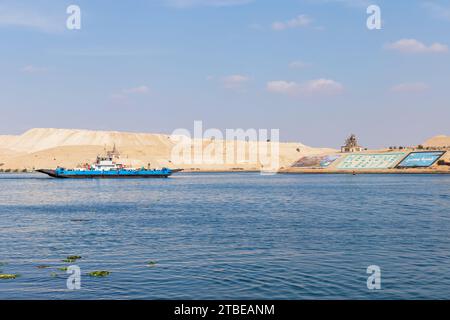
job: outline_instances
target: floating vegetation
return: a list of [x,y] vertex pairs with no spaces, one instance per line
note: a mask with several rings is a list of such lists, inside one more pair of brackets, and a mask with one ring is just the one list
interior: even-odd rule
[[52,267],[48,265],[39,265],[37,266],[36,267],[36,268],[41,269],[46,269]]
[[105,277],[111,274],[110,273],[109,271],[94,271],[87,274],[92,277]]
[[15,279],[20,276],[17,274],[0,274],[0,279],[4,280],[11,279]]
[[149,261],[148,264],[148,266],[156,266],[157,262],[155,261]]
[[73,255],[75,256],[68,256],[67,259],[74,260],[78,260],[82,258],[83,257],[79,256]]
[[51,271],[50,276],[54,278],[59,276],[56,272],[52,272]]
[[58,268],[58,270],[65,272],[68,270],[68,267],[62,267]]
[[61,261],[64,261],[62,262],[71,263],[75,262],[83,257],[79,256],[73,255],[75,256],[69,256],[65,259]]

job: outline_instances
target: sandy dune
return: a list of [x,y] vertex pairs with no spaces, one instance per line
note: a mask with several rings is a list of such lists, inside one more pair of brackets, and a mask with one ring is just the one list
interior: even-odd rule
[[[164,166],[203,171],[218,170],[260,170],[261,162],[257,154],[258,147],[255,142],[247,141],[232,144],[219,140],[202,140],[200,146],[204,159],[200,162],[195,162],[193,156],[190,163],[186,161],[179,161],[173,157],[173,148],[179,145],[179,140],[168,135],[156,134],[60,129],[44,128],[46,129],[32,129],[19,136],[0,136],[0,159],[1,169],[23,170],[21,169],[53,168],[60,166],[70,168],[93,162],[97,155],[103,154],[115,145],[121,154],[120,161],[129,167],[139,167],[143,166],[160,167]],[[304,155],[331,153],[336,150],[309,147],[299,143],[281,143],[279,149],[280,167],[288,166]],[[224,159],[223,163],[217,163],[217,159]],[[238,160],[238,154],[246,155]],[[193,151],[194,147],[189,145],[188,149]],[[268,149],[272,146],[269,142]]]
[[93,131],[83,130],[55,129],[48,128],[44,129],[32,129],[19,136],[0,136],[0,146],[12,150],[26,152],[34,152],[58,147],[69,146],[81,146],[85,145],[106,146],[111,146],[115,144],[122,147],[127,146],[132,147],[153,146],[170,145],[169,137],[165,135],[115,132]]
[[450,136],[440,135],[432,138],[431,138],[423,143],[423,146],[426,147],[450,147]]

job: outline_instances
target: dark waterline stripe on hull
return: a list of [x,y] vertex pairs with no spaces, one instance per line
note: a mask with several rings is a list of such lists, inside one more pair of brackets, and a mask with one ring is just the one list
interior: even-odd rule
[[108,175],[110,176],[106,175],[100,176],[102,175],[88,176],[70,176],[56,175],[58,176],[53,176],[54,178],[67,179],[140,179],[161,178],[167,178],[170,176],[168,175]]
[[51,177],[61,179],[140,179],[161,178],[168,178],[172,173],[168,174],[164,174],[134,175],[59,175],[53,170],[37,170],[38,172],[43,173],[50,176]]

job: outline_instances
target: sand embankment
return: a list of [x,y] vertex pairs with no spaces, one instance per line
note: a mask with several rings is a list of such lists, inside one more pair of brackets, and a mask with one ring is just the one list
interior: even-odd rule
[[[71,168],[93,163],[98,155],[104,154],[115,145],[120,153],[120,162],[129,167],[145,167],[149,165],[154,168],[166,167],[183,169],[187,171],[259,171],[263,166],[267,167],[260,155],[261,150],[256,142],[248,141],[229,141],[205,139],[193,141],[189,139],[185,140],[186,146],[182,152],[174,153],[174,149],[180,151],[180,136],[176,137],[162,134],[136,133],[109,131],[102,131],[59,129],[32,129],[21,135],[15,136],[8,135],[0,136],[0,171],[6,171],[44,169],[50,169],[58,166],[62,167]],[[326,168],[292,168],[293,163],[304,157],[337,154],[337,150],[326,148],[314,148],[298,143],[279,143],[279,155],[274,155],[278,160],[278,166],[284,173],[352,173],[352,170],[340,170],[337,166],[338,160]],[[432,167],[424,169],[402,169],[358,170],[358,173],[450,173],[450,166],[436,163]],[[444,136],[437,136],[428,140],[423,144],[424,148],[441,148],[450,146],[450,137]],[[369,154],[398,152],[398,150],[379,150],[362,152]],[[266,160],[273,156],[270,151],[273,145],[269,142],[266,146],[268,150]],[[450,151],[440,158],[450,164]],[[200,150],[201,159],[195,159],[194,150]],[[401,151],[406,152],[418,151],[416,149],[406,150]]]
[[[307,174],[450,174],[450,150],[436,147],[432,150],[428,151],[422,149],[414,148],[398,150],[391,150],[387,149],[381,150],[369,150],[352,154],[353,153],[340,154],[340,158],[327,167],[297,167],[293,166],[281,169],[278,173]],[[369,157],[362,161],[365,162],[370,162],[370,157],[382,155],[383,156],[389,156],[393,154],[400,154],[398,158],[389,164],[385,163],[386,167],[378,167],[370,168],[370,164],[366,167],[358,167],[345,169],[341,165],[347,157],[363,155]],[[434,152],[434,149],[439,149],[445,153],[429,167],[416,167],[404,168],[397,165],[404,159],[412,153],[429,152]],[[358,165],[362,165],[361,161]]]
[[440,135],[434,137],[429,139],[423,143],[423,146],[426,147],[437,147],[441,148],[450,147],[450,136]]
[[291,168],[281,169],[278,173],[291,174],[348,174],[352,175],[369,174],[450,174],[450,167],[446,166],[435,166],[427,168],[420,168],[400,169],[396,168],[388,169],[381,169],[359,170],[349,170],[327,169],[301,168]]
[[[179,145],[179,140],[169,135],[158,134],[105,131],[77,130],[44,128],[46,129],[32,129],[19,136],[0,136],[0,169],[21,170],[26,169],[31,170],[41,168],[54,168],[58,166],[71,168],[94,162],[97,156],[103,154],[115,145],[121,155],[120,161],[129,167],[137,167],[146,166],[150,163],[151,167],[173,167],[180,168],[190,171],[220,171],[261,170],[261,160],[255,153],[258,148],[255,142],[243,141],[229,145],[226,141],[214,140],[204,140],[200,143],[203,156],[202,161],[195,161],[193,155],[190,163],[185,159],[181,160],[173,158],[173,148]],[[287,167],[303,156],[315,154],[325,154],[335,152],[336,150],[324,148],[312,148],[299,143],[281,143],[279,147],[279,167]],[[244,159],[238,157],[237,154],[245,154]],[[272,146],[269,142],[268,149]]]

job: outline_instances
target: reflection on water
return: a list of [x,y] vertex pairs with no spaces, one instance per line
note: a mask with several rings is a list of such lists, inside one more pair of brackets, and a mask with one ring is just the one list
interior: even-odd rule
[[[301,175],[261,176],[257,174],[236,173],[232,174],[180,174],[165,180],[54,180],[41,175],[0,175],[0,261],[9,263],[0,267],[2,273],[17,273],[22,276],[14,280],[0,280],[0,299],[42,299],[176,299],[283,299],[372,298],[376,299],[447,298],[450,291],[450,236],[450,176],[328,175],[321,176]],[[82,289],[77,291],[66,290],[67,275],[56,269],[65,265],[61,260],[69,255],[80,255],[84,258],[77,263],[82,269]],[[382,269],[382,291],[368,291],[366,268],[374,263]],[[95,270],[110,270],[112,274],[105,278],[91,278],[85,274]],[[50,265],[49,269],[38,269],[38,265]],[[149,266],[148,261],[157,261],[156,266]]]

